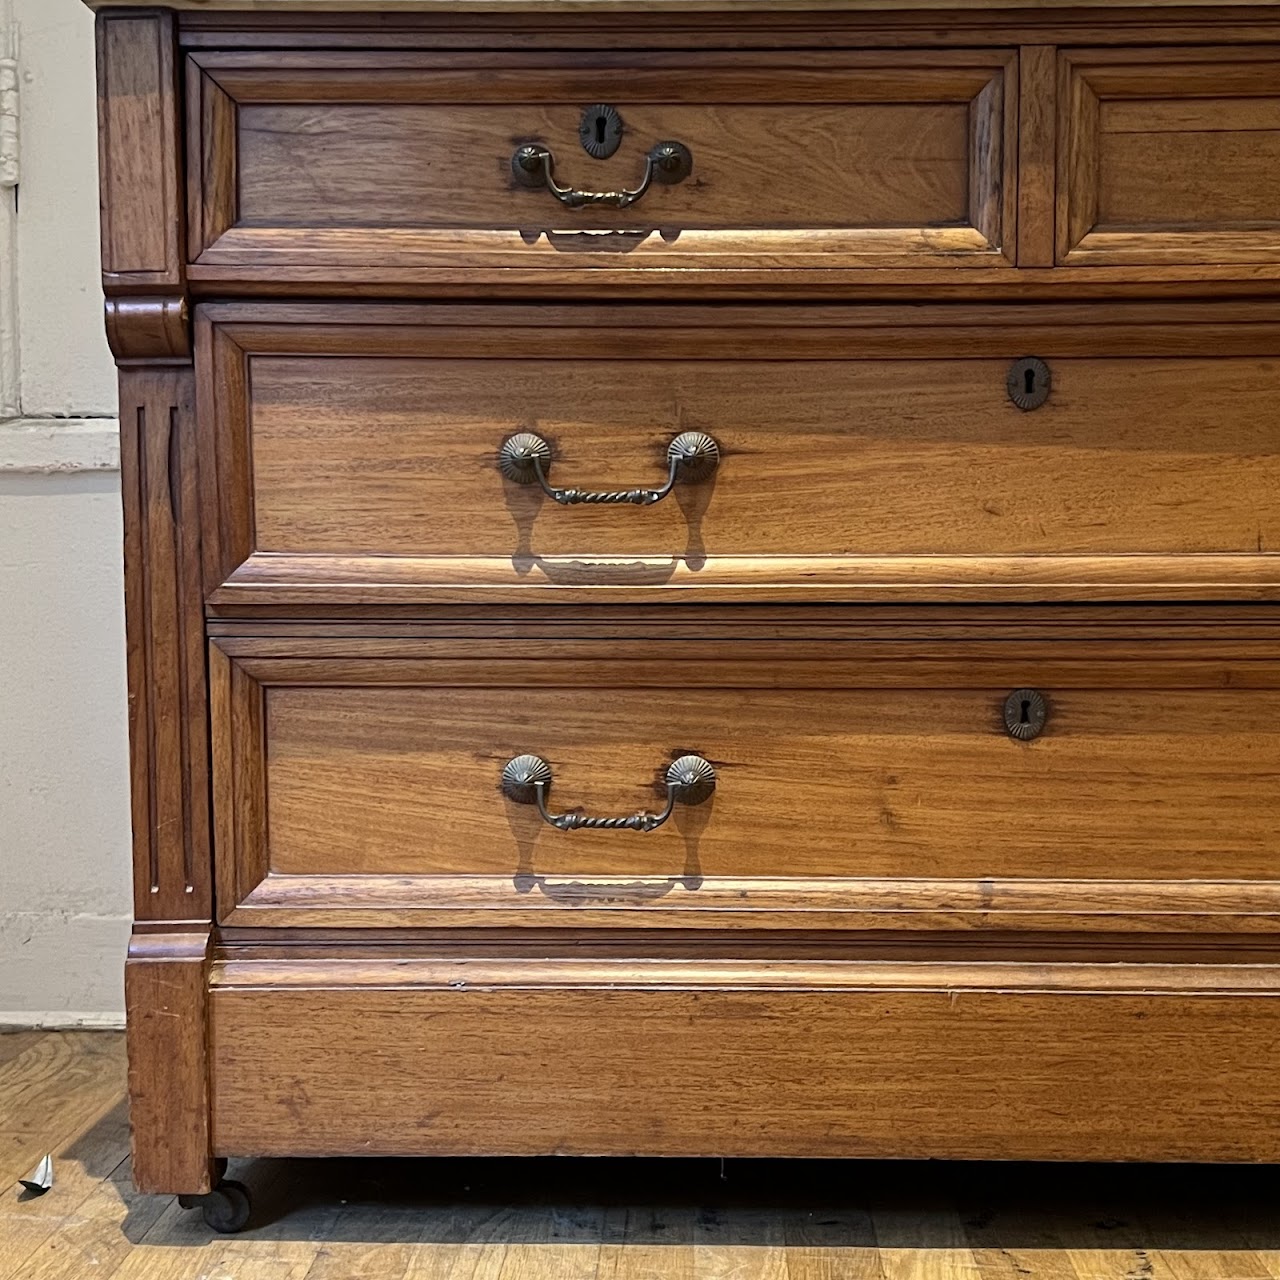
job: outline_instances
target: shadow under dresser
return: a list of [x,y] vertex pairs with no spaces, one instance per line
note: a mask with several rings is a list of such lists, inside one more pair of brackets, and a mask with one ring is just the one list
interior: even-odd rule
[[127,970],[135,1177],[142,1189],[184,1194],[220,1230],[243,1226],[249,1203],[222,1163],[246,1155],[599,1154],[1245,1161],[1280,1159],[1280,292],[1280,6],[865,0],[496,0],[190,0],[162,8],[97,1],[107,330],[120,367],[137,918]]

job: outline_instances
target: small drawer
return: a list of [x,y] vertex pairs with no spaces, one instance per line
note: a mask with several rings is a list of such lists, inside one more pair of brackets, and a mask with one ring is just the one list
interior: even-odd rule
[[755,639],[733,638],[733,627],[704,626],[705,640],[655,638],[673,623],[619,624],[609,641],[530,634],[526,640],[449,637],[350,638],[217,636],[211,648],[219,916],[226,925],[357,927],[486,923],[647,927],[1151,928],[1229,930],[1232,917],[1276,912],[1280,686],[1274,627],[1258,625],[1258,638],[1184,641],[1151,634],[1082,634],[1063,621],[1021,641],[956,625],[935,627],[931,639],[889,638],[837,621],[807,633],[775,623]]
[[1013,55],[998,51],[865,53],[581,55],[201,52],[190,57],[190,252],[196,277],[207,280],[255,267],[278,271],[368,268],[504,274],[711,267],[723,269],[1010,266],[1015,188],[1017,105]]
[[219,485],[204,525],[222,524],[220,550],[210,537],[209,587],[220,606],[569,600],[941,598],[1242,598],[1280,591],[1280,462],[1275,425],[1280,343],[1274,308],[1196,312],[1170,320],[1161,308],[952,311],[851,309],[271,307],[223,305],[203,309],[199,326],[205,470]]
[[1074,50],[1060,54],[1059,261],[1071,265],[1215,265],[1280,263],[1280,47],[1240,47],[1228,49]]

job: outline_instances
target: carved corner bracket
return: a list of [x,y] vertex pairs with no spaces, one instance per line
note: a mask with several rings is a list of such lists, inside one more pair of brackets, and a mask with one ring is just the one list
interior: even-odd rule
[[163,361],[189,359],[192,351],[189,312],[186,297],[125,297],[107,298],[105,305],[105,321],[109,343],[117,361]]

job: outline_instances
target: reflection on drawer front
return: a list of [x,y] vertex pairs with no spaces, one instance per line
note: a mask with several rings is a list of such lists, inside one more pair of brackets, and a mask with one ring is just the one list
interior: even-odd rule
[[[291,602],[434,597],[451,590],[516,595],[575,588],[640,593],[660,588],[858,595],[890,588],[927,595],[959,587],[1221,597],[1229,585],[1266,591],[1277,579],[1268,553],[1280,543],[1275,407],[1280,366],[1269,353],[1226,358],[1226,350],[1280,351],[1269,325],[1168,334],[1156,326],[1030,333],[1015,324],[908,331],[859,325],[835,309],[818,325],[793,312],[668,312],[664,320],[620,310],[479,312],[479,324],[424,309],[360,310],[352,324],[290,323],[218,322],[225,309],[210,308],[202,337],[214,369],[209,391],[227,541],[214,590],[232,576],[226,599],[287,589]],[[1028,341],[1043,344],[1044,365],[1018,364]]]
[[576,267],[955,265],[1012,265],[1001,250],[1012,237],[1017,108],[1007,52],[782,55],[672,54],[619,59],[566,55],[463,55],[325,54],[198,54],[188,68],[201,106],[192,135],[193,257],[204,266],[283,265],[562,269]]
[[891,881],[950,881],[940,896],[954,907],[974,892],[994,918],[1015,902],[1000,900],[1001,883],[1096,882],[1117,918],[1138,911],[1138,883],[1174,915],[1200,901],[1177,881],[1266,881],[1276,871],[1274,778],[1280,769],[1280,664],[1259,659],[1261,646],[1058,639],[651,641],[222,640],[213,642],[221,911],[231,923],[329,921],[403,922],[423,912],[552,922],[563,909],[622,913],[654,926],[704,911],[783,916],[792,911],[866,911],[886,903]]
[[1061,54],[1062,124],[1059,183],[1063,215],[1059,228],[1059,258],[1070,264],[1184,264],[1276,263],[1280,258],[1280,63],[1274,49],[1074,51]]

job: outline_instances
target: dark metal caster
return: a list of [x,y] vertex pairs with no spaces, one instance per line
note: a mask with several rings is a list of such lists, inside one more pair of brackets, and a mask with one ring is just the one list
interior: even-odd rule
[[247,1187],[239,1182],[231,1180],[221,1180],[210,1193],[202,1195],[184,1195],[178,1197],[180,1206],[185,1209],[200,1209],[206,1224],[214,1231],[224,1234],[233,1234],[242,1231],[249,1223],[252,1211],[251,1195]]

